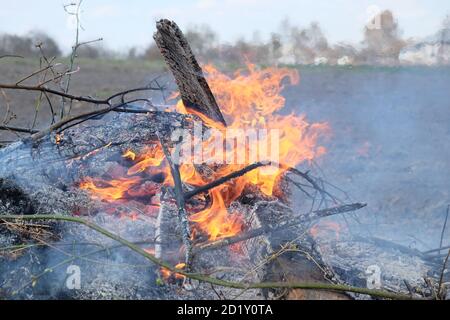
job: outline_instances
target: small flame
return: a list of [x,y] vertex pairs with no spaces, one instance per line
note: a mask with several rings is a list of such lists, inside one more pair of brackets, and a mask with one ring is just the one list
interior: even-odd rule
[[229,214],[220,190],[222,189],[216,188],[209,192],[211,199],[211,206],[208,208],[190,216],[190,221],[197,223],[198,228],[209,235],[209,240],[215,241],[220,238],[229,237],[237,234],[241,231],[243,223],[241,216],[237,214]]
[[130,168],[127,173],[129,175],[134,175],[141,172],[145,171],[146,169],[160,166],[164,159],[164,154],[161,147],[156,146],[152,146],[154,147],[144,149],[137,159],[137,163]]
[[80,183],[79,188],[89,191],[92,197],[92,198],[102,200],[107,202],[122,199],[130,188],[138,183],[142,180],[139,177],[123,178],[108,180],[97,178],[92,178],[88,177]]
[[[183,275],[178,273],[174,273],[167,269],[163,267],[161,267],[160,270],[161,275],[164,280],[168,280],[172,275],[176,278],[174,279],[183,279],[187,278]],[[180,270],[185,268],[186,264],[184,263],[177,263],[179,264],[175,265],[175,269],[179,269]]]

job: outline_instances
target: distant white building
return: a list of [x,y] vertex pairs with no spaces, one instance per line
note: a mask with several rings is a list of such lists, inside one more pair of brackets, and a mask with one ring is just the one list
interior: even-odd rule
[[352,63],[352,62],[349,56],[345,55],[346,56],[343,56],[337,60],[337,65],[342,66],[351,65]]
[[318,66],[319,65],[324,65],[328,64],[328,58],[324,57],[316,57],[314,60],[314,65]]

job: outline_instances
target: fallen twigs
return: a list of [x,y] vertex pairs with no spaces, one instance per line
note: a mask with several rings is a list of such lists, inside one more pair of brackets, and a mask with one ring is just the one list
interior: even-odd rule
[[272,282],[250,283],[233,282],[212,277],[197,273],[190,273],[180,269],[175,268],[163,261],[150,254],[137,245],[87,220],[80,218],[67,216],[53,215],[1,215],[0,219],[5,220],[51,220],[64,221],[82,224],[89,228],[98,232],[105,236],[118,242],[146,258],[157,265],[165,268],[173,272],[181,274],[191,279],[209,283],[215,285],[245,290],[249,289],[278,288],[327,290],[345,292],[350,292],[369,295],[373,297],[389,299],[398,299],[402,300],[419,299],[405,294],[389,292],[388,291],[354,287],[346,285],[323,283],[298,283]]

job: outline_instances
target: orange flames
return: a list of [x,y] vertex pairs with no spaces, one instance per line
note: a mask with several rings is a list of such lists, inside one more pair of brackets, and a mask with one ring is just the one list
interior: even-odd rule
[[88,177],[78,186],[82,189],[88,190],[91,194],[93,198],[102,200],[110,202],[116,200],[123,198],[129,189],[141,181],[139,177],[122,178],[110,180],[105,180],[98,178],[90,178]]
[[[168,280],[172,275],[176,278],[174,279],[183,279],[186,277],[183,275],[178,273],[174,273],[167,269],[163,267],[160,268],[161,276],[162,276],[164,280]],[[179,269],[180,270],[185,268],[186,264],[184,263],[179,263],[175,265],[175,269]]]
[[[287,80],[294,85],[299,82],[299,76],[295,70],[287,69],[270,68],[259,70],[253,65],[249,64],[246,69],[239,70],[232,76],[227,76],[210,65],[203,67],[207,74],[208,82],[228,125],[226,129],[221,125],[192,110],[187,110],[180,99],[176,106],[177,112],[197,114],[208,126],[227,133],[231,130],[267,129],[267,134],[258,133],[257,161],[272,160],[272,155],[267,155],[267,150],[277,144],[276,161],[287,166],[294,166],[302,162],[311,160],[323,154],[326,150],[318,145],[318,138],[328,133],[328,125],[324,123],[309,124],[304,116],[275,114],[285,105],[285,100],[281,94],[283,87],[283,81]],[[207,235],[211,241],[238,234],[243,228],[243,217],[238,213],[229,214],[228,206],[241,195],[246,185],[251,184],[256,185],[265,194],[271,197],[278,176],[285,170],[280,167],[261,167],[209,191],[210,206],[189,216],[196,230]],[[89,191],[93,197],[108,201],[114,201],[127,195],[128,189],[142,183],[139,173],[146,172],[153,174],[164,174],[164,183],[172,185],[171,175],[160,146],[155,145],[138,152],[127,150],[122,156],[132,162],[132,166],[128,169],[127,176],[108,181],[88,178],[79,186]],[[240,139],[239,132],[232,139],[225,142],[230,147],[223,152],[204,152],[203,162],[221,163],[212,175],[207,177],[208,181],[197,171],[193,164],[185,163],[180,166],[181,177],[184,183],[195,185],[203,185],[209,181],[243,168],[254,162],[246,139]],[[212,137],[201,142],[204,150],[211,150],[212,141]],[[238,157],[244,158],[243,162],[223,164],[225,159],[232,159]],[[278,129],[276,138],[270,132]]]
[[[276,157],[279,162],[288,166],[294,166],[304,161],[311,160],[323,154],[326,149],[317,145],[318,137],[328,132],[328,124],[308,124],[303,116],[289,115],[285,116],[273,114],[284,106],[285,100],[281,93],[283,89],[282,81],[288,78],[292,84],[297,84],[300,79],[296,70],[271,68],[259,70],[253,65],[249,64],[246,69],[237,71],[231,78],[210,65],[203,67],[208,75],[208,82],[214,94],[228,125],[226,130],[268,129],[275,129],[279,130],[278,153]],[[214,240],[235,235],[241,231],[243,226],[243,220],[238,214],[230,215],[227,210],[228,205],[240,195],[247,184],[257,185],[264,194],[271,196],[278,176],[285,170],[281,168],[267,168],[263,167],[252,171],[241,177],[221,187],[217,187],[209,192],[211,203],[210,207],[191,216],[191,221],[195,222],[202,231],[208,234],[210,240]],[[202,160],[219,163],[223,163],[223,159],[235,159],[243,156],[246,160],[241,164],[229,164],[220,168],[216,173],[217,177],[223,176],[253,163],[250,159],[248,142],[237,137],[234,142],[234,147],[226,150],[229,154],[215,153],[210,153]],[[274,160],[269,157],[265,158],[267,149],[271,147],[272,137],[268,134],[264,136],[258,135],[258,161]],[[180,99],[176,107],[179,112],[197,114],[204,120],[203,116],[192,110],[186,109]],[[223,130],[222,125],[207,119],[207,125]],[[212,144],[212,140],[205,140],[202,147],[207,150]],[[184,180],[189,183],[189,179]]]

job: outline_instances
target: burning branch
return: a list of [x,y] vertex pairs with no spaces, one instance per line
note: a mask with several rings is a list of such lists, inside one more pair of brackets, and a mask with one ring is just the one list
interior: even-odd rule
[[269,226],[258,228],[236,236],[200,245],[194,249],[197,252],[207,250],[213,250],[251,239],[266,234],[276,232],[298,225],[322,218],[334,215],[359,210],[367,205],[363,203],[353,203],[331,208],[314,211],[295,220],[284,221],[280,225],[273,227]]
[[186,200],[192,198],[192,197],[201,193],[206,192],[233,179],[237,178],[253,170],[263,166],[270,165],[270,162],[257,162],[246,167],[240,170],[235,171],[212,182],[189,191],[184,194],[184,199]]

